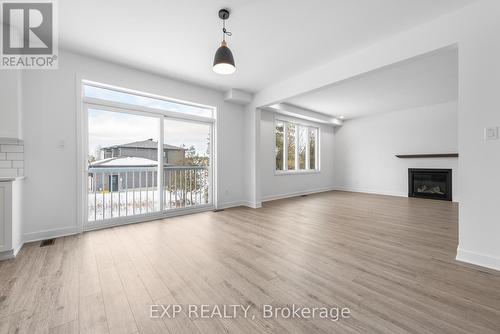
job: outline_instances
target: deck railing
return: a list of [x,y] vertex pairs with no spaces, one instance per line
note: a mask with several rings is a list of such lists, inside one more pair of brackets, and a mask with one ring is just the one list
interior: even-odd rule
[[[158,176],[156,167],[96,167],[90,167],[88,173],[88,221],[96,221],[157,212],[161,210],[158,187]],[[163,193],[163,210],[195,206],[209,203],[209,171],[207,166],[165,166],[163,170],[163,185],[160,189]]]

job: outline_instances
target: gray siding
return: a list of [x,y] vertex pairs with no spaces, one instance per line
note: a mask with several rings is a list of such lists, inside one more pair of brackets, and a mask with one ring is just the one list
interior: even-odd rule
[[[122,148],[103,149],[104,154],[104,159],[112,158],[117,157],[135,157],[144,158],[152,160],[157,161],[157,149],[147,148],[136,148],[120,147]],[[165,163],[176,165],[177,164],[183,164],[184,158],[184,150],[164,149],[164,153]]]

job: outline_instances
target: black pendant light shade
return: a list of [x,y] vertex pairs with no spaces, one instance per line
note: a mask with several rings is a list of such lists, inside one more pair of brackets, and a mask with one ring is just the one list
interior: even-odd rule
[[236,69],[235,67],[234,58],[231,50],[227,46],[227,44],[224,40],[221,45],[217,50],[215,54],[213,65],[213,69],[216,73],[223,74],[229,74],[234,73]]
[[213,71],[220,74],[230,74],[234,73],[236,69],[233,55],[231,51],[227,46],[227,43],[224,36],[231,36],[231,33],[227,31],[225,26],[225,22],[229,17],[229,11],[226,9],[221,9],[218,14],[219,18],[223,20],[223,30],[222,28],[223,35],[223,39],[221,45],[217,50],[214,57],[213,67]]

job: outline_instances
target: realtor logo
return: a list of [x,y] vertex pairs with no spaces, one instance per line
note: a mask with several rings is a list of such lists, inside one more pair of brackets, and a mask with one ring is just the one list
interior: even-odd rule
[[2,11],[1,15],[2,19],[2,47],[0,67],[3,69],[53,69],[57,68],[57,46],[55,5],[54,1],[49,0],[43,1],[21,2],[20,1],[4,0],[1,7]]

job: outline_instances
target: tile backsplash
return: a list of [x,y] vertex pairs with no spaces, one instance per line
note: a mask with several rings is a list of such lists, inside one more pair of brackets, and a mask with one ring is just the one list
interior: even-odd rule
[[0,177],[11,177],[24,176],[24,141],[20,139],[12,138],[8,138],[0,137]]

